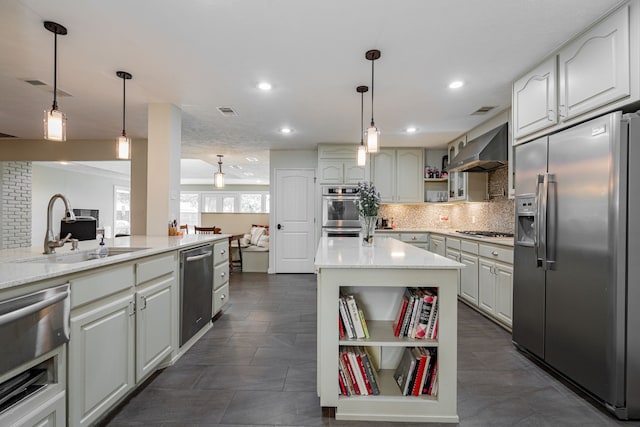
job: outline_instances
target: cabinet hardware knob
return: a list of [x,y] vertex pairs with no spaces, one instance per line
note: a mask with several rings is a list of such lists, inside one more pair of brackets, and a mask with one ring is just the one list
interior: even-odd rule
[[496,251],[492,251],[491,253],[493,256],[497,256],[500,254]]
[[224,277],[225,276],[225,272],[222,272],[221,275],[221,277]]
[[554,121],[554,110],[550,110],[552,109],[548,110],[548,115],[547,117],[548,121]]
[[224,294],[222,294],[220,299],[223,300],[225,299],[226,295]]
[[226,250],[221,250],[220,253],[222,255],[224,255],[226,252]]
[[417,237],[416,236],[412,236],[412,240],[417,240]]

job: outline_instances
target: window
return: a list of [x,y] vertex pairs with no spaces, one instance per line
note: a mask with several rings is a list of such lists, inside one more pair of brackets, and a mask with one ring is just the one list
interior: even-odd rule
[[131,234],[130,225],[130,189],[125,187],[114,186],[114,236],[121,234]]
[[180,199],[180,224],[199,225],[200,213],[215,213],[219,212],[232,213],[236,212],[245,213],[269,213],[270,207],[270,195],[268,191],[217,191],[195,192],[181,192]]

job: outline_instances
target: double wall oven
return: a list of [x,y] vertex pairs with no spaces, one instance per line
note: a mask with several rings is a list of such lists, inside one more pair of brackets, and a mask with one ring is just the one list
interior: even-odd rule
[[359,237],[360,227],[359,215],[356,201],[358,197],[358,186],[322,186],[322,235],[325,237]]

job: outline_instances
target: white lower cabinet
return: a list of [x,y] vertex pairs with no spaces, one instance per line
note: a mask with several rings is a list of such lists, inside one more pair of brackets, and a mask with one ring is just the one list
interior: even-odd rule
[[513,287],[513,266],[480,258],[479,265],[479,308],[490,314],[509,326],[512,326],[512,309]]
[[134,262],[120,264],[70,278],[72,298],[71,317],[71,337],[68,346],[68,426],[91,426],[171,355],[177,345],[178,314],[177,299],[177,253],[173,252],[144,258]]
[[212,300],[212,317],[218,314],[221,310],[229,301],[229,275],[230,271],[229,266],[229,262],[228,241],[221,241],[214,244],[214,276]]
[[68,392],[69,426],[88,426],[133,388],[135,380],[134,369],[135,322],[134,295],[130,293],[103,303],[98,303],[78,314],[71,314],[71,338],[69,346]]
[[6,424],[15,427],[61,427],[66,425],[66,398],[65,400],[66,395],[64,391],[62,391],[52,400],[41,406],[34,408],[30,414],[14,423]]
[[137,383],[153,371],[161,361],[171,354],[173,349],[172,340],[172,316],[168,315],[172,311],[175,295],[175,276],[171,275],[156,281],[136,292],[136,380]]
[[446,256],[445,237],[431,234],[429,241],[429,251],[437,254],[442,256]]
[[479,272],[479,264],[478,257],[475,255],[469,254],[462,252],[460,262],[465,264],[465,268],[461,270],[460,291],[460,296],[472,304],[478,305],[478,294]]

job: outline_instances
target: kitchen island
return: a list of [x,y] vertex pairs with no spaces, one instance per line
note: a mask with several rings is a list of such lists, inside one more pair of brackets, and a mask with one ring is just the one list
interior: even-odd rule
[[[335,408],[336,419],[355,420],[426,422],[458,422],[456,405],[457,393],[457,293],[459,274],[462,264],[391,238],[376,236],[375,246],[363,247],[359,238],[321,238],[316,255],[318,332],[317,373],[317,390],[322,408]],[[406,287],[429,287],[437,294],[438,318],[437,339],[400,338],[394,335],[393,324],[401,305]],[[421,347],[437,354],[438,385],[436,395],[405,396],[396,383],[394,373],[406,348]],[[340,393],[338,353],[341,347],[350,348],[363,345],[372,356],[380,391],[379,395],[345,395]],[[338,330],[339,308],[338,300],[341,294],[353,295],[364,314],[370,337],[357,339],[340,338]]]

